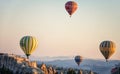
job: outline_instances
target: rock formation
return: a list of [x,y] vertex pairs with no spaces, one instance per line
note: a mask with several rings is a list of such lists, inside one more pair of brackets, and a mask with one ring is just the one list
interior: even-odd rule
[[43,74],[48,74],[48,71],[46,65],[43,63],[42,62],[40,69],[45,73]]
[[37,63],[35,61],[31,62],[27,59],[16,55],[4,53],[0,53],[0,68],[4,68],[3,67],[10,70],[10,72],[11,70],[13,74],[44,74],[42,70],[37,67]]
[[43,62],[40,67],[41,70],[44,71],[44,74],[57,74],[57,72],[52,66],[48,66],[48,68]]

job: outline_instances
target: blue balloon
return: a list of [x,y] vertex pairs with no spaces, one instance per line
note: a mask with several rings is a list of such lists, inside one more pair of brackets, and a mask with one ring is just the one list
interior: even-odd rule
[[78,65],[79,66],[82,61],[82,57],[78,55],[79,56],[75,56],[75,61]]

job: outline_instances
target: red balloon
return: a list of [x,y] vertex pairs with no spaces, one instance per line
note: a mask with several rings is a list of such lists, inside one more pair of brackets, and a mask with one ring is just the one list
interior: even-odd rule
[[68,1],[65,5],[65,8],[67,12],[68,12],[70,16],[77,10],[78,6],[76,2],[72,1]]

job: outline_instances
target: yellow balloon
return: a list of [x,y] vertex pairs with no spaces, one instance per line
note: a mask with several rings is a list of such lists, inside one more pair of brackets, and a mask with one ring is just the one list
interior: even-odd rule
[[31,54],[36,48],[38,43],[35,37],[31,36],[26,36],[22,37],[22,39],[20,41],[20,46],[23,51],[26,55],[29,60],[29,57]]
[[106,59],[106,63],[108,59],[112,56],[116,49],[115,43],[111,41],[103,41],[102,43],[101,41],[100,47],[99,47],[101,52],[105,58]]

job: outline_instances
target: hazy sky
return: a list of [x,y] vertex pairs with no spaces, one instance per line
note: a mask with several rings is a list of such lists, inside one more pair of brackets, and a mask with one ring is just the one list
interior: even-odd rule
[[111,58],[112,59],[119,59],[120,57],[120,0],[75,0],[78,4],[78,8],[76,12],[73,14],[71,18],[69,16],[64,7],[64,4],[69,0],[0,0],[0,52],[4,52],[17,54],[20,55],[24,55],[24,54],[19,45],[19,42],[22,37],[27,35],[31,35],[36,37],[37,38],[39,43],[37,49],[33,52],[32,56],[74,56],[78,54],[84,57],[88,58],[92,58],[96,59],[97,58],[102,59],[104,58],[100,52],[99,49],[99,45],[102,41],[107,40],[111,40],[116,43],[116,51]]

